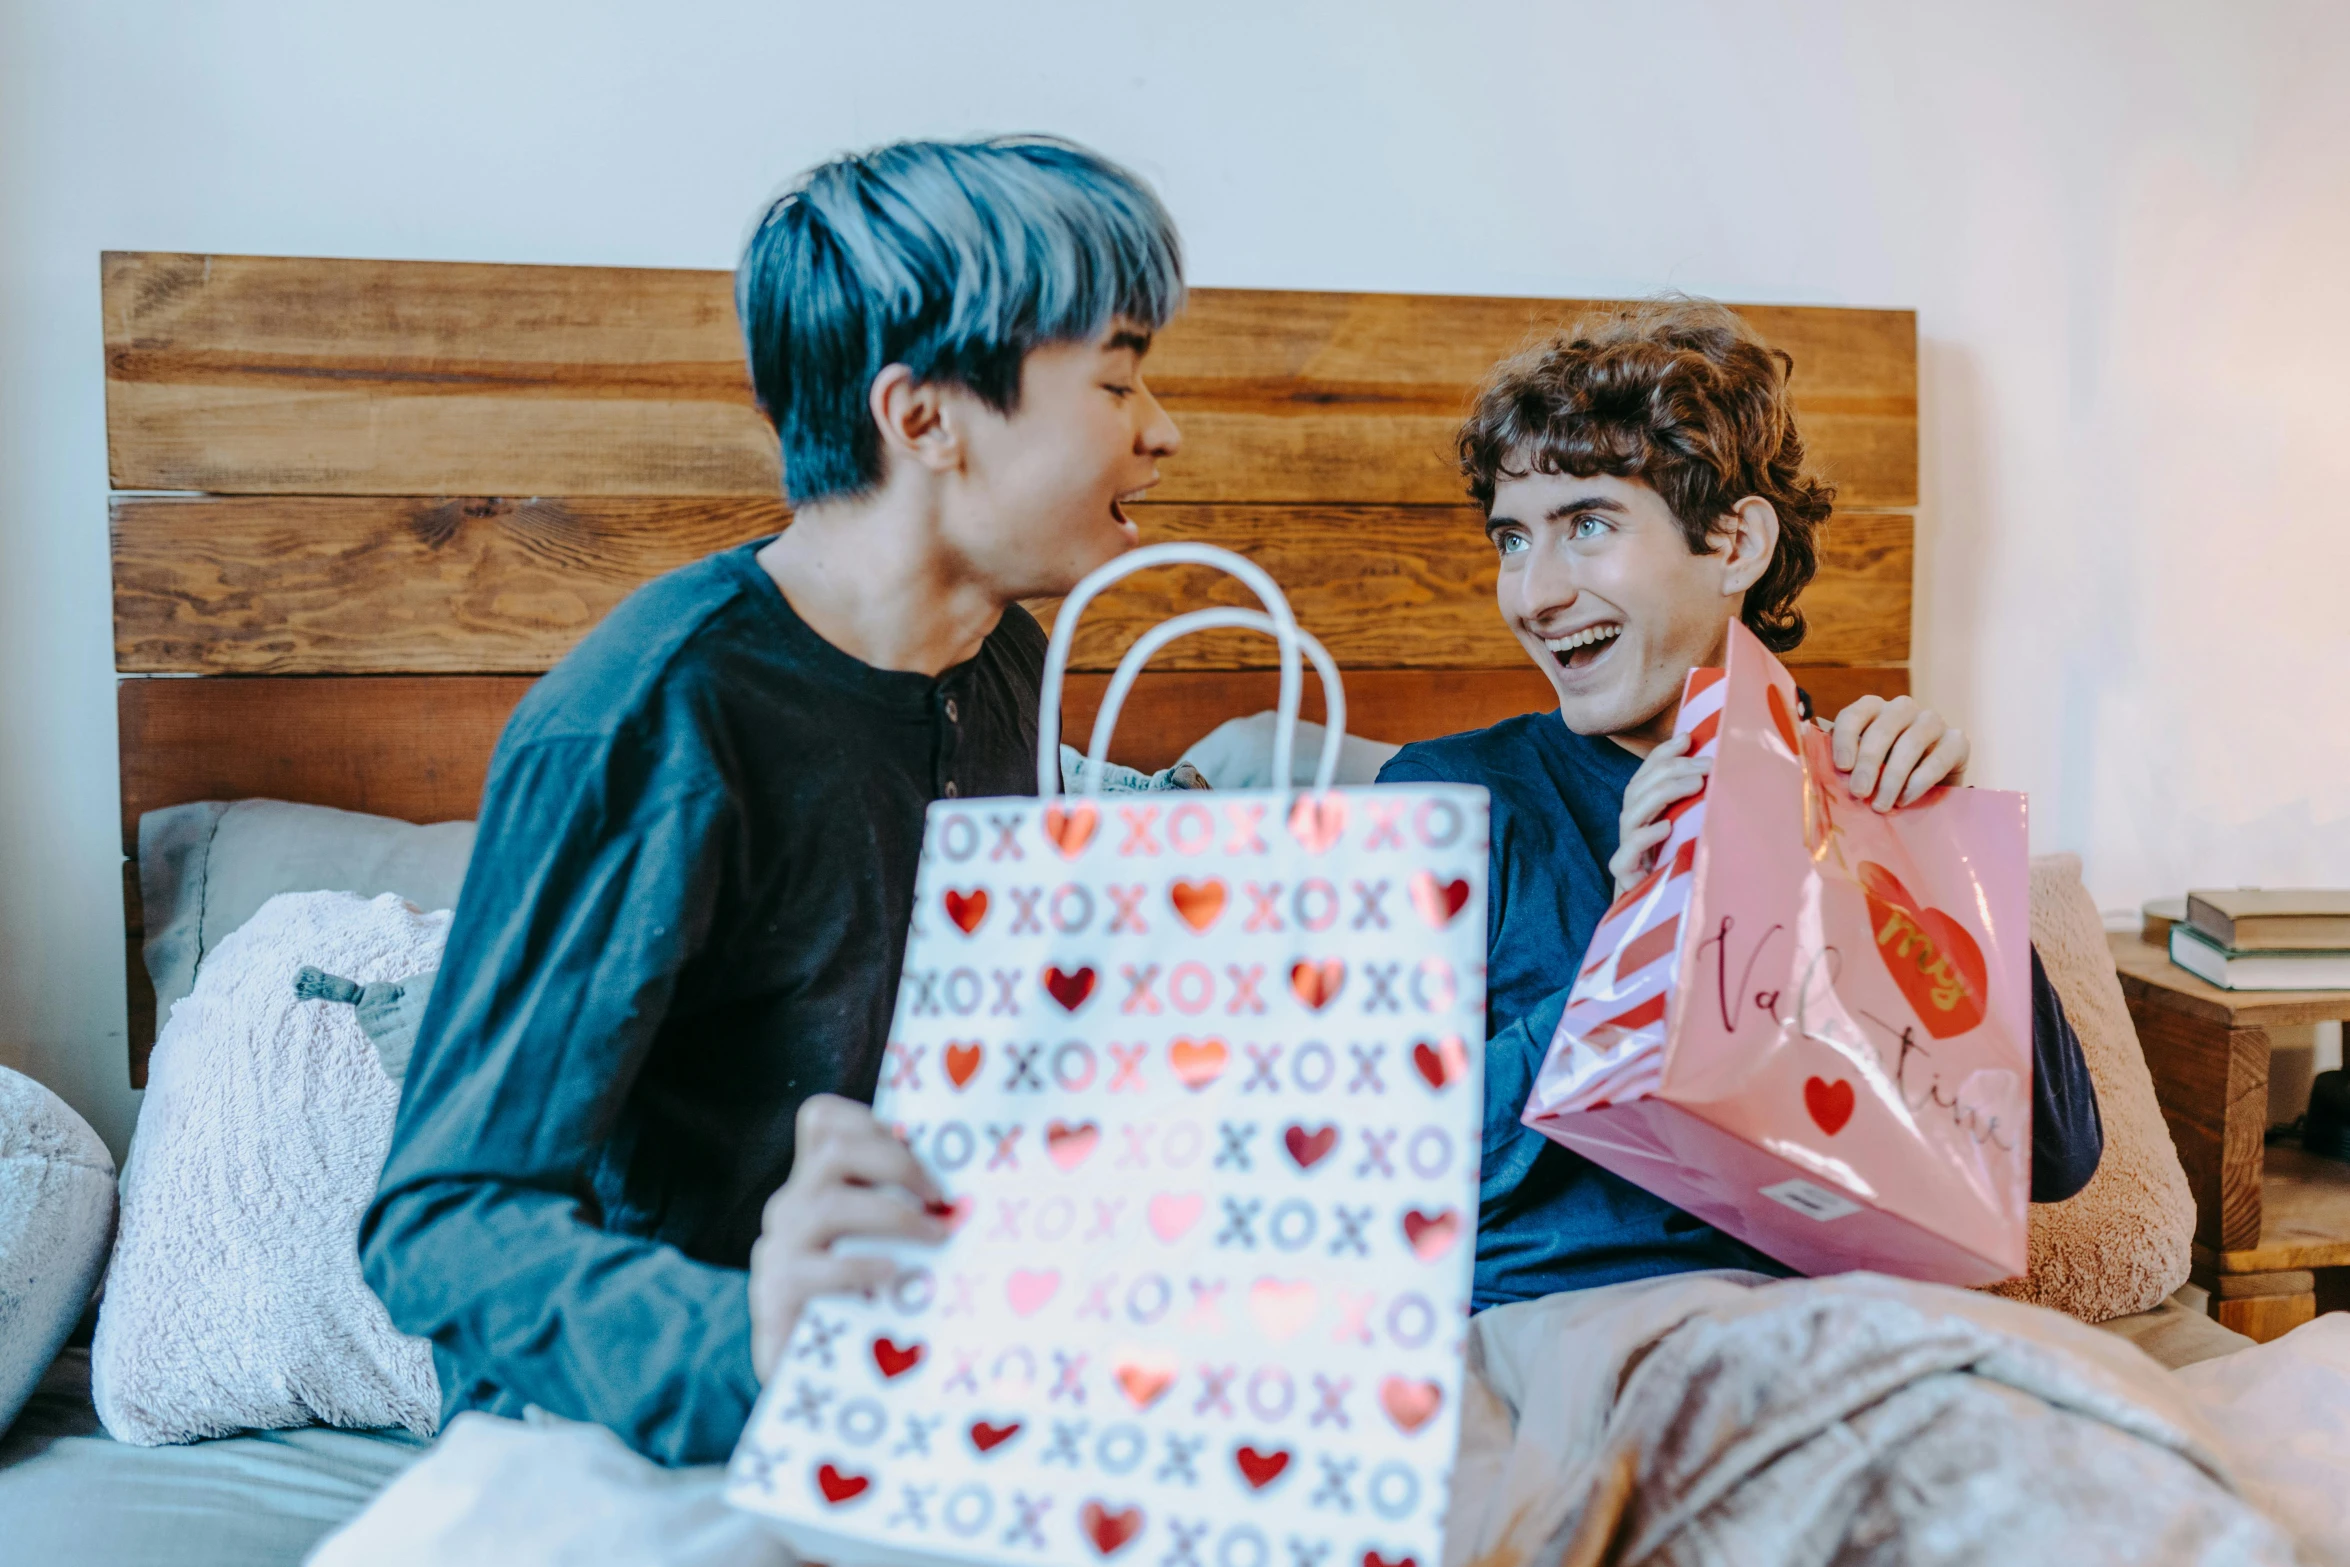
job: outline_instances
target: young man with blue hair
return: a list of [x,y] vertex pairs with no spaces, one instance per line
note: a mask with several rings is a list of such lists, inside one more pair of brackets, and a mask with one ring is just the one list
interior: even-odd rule
[[431,1339],[446,1417],[470,1408],[518,1416],[528,1405],[611,1428],[642,1453],[671,1464],[724,1459],[805,1299],[887,1282],[888,1263],[829,1249],[852,1235],[942,1239],[937,1187],[871,1113],[898,981],[927,804],[938,798],[1030,792],[1045,637],[1018,600],[1059,594],[1135,541],[1123,505],[1151,486],[1179,436],[1139,374],[1144,352],[1184,299],[1177,234],[1159,202],[1133,175],[1069,143],[1029,138],[896,145],[817,167],[765,212],[736,276],[754,391],[779,434],[794,522],[782,535],[713,556],[638,590],[531,690],[496,749],[467,878],[413,1058],[381,1186],[360,1233],[365,1274],[401,1329]]

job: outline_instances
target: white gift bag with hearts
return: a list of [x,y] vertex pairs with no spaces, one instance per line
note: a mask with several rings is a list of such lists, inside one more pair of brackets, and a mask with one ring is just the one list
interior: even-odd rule
[[[951,1194],[957,1228],[940,1248],[894,1247],[904,1271],[881,1297],[820,1299],[805,1311],[755,1410],[730,1469],[730,1499],[775,1517],[800,1553],[819,1561],[1043,1563],[1071,1567],[1436,1567],[1460,1405],[1481,1135],[1488,810],[1484,790],[1457,786],[1330,787],[1345,719],[1338,672],[1263,570],[1204,544],[1137,549],[1079,583],[1056,619],[1041,694],[1038,797],[933,803],[886,1065],[875,1104]],[[1097,764],[1140,666],[1169,639],[1212,626],[1268,630],[1282,666],[1274,777],[1288,778],[1306,657],[1322,677],[1330,718],[1315,789],[1132,794],[1057,800],[1060,692],[1078,617],[1103,587],[1136,570],[1178,562],[1220,567],[1255,591],[1265,610],[1213,609],[1176,617],[1138,639],[1111,678],[1089,748]]]

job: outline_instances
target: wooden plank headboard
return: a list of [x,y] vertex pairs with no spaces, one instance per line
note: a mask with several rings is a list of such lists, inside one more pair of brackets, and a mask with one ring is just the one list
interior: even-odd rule
[[[132,857],[142,812],[195,799],[269,796],[428,821],[472,815],[494,739],[523,691],[629,590],[656,573],[786,525],[774,439],[750,402],[726,273],[108,253],[103,278],[133,1084],[142,1084],[153,1026]],[[1552,700],[1493,610],[1494,560],[1452,465],[1451,438],[1475,383],[1498,357],[1597,302],[1203,290],[1151,353],[1150,380],[1185,432],[1185,449],[1137,517],[1144,539],[1207,538],[1261,560],[1347,671],[1352,729],[1395,742],[1479,726]],[[1906,691],[1917,470],[1915,322],[1911,312],[1739,306],[1796,363],[1795,394],[1814,467],[1840,486],[1797,674],[1831,709],[1859,693]],[[1155,768],[1221,719],[1272,705],[1271,643],[1227,632],[1175,644],[1137,687],[1113,754]],[[1141,626],[1184,608],[1238,599],[1206,573],[1169,572],[1106,594],[1077,642],[1066,727],[1083,735],[1117,655]]]

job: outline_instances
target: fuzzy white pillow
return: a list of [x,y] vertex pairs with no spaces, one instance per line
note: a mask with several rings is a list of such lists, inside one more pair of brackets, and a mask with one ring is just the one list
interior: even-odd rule
[[296,998],[295,975],[308,964],[366,983],[403,978],[437,967],[451,915],[422,913],[398,897],[316,892],[275,895],[209,955],[190,994],[174,1006],[151,1057],[149,1084],[122,1180],[120,1227],[92,1350],[93,1397],[102,1423],[119,1441],[148,1446],[314,1422],[361,1428],[400,1426],[429,1437],[438,1425],[440,1396],[427,1342],[399,1334],[361,1275],[355,1237],[387,1152],[399,1095],[349,1007]]
[[87,1307],[103,1267],[115,1217],[115,1170],[107,1149],[88,1124],[49,1089],[20,1073],[0,1066],[0,1433],[10,1426]]

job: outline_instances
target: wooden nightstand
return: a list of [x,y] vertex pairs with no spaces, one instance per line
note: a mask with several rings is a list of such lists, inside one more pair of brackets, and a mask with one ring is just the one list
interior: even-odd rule
[[2197,1213],[2193,1279],[2210,1293],[2212,1314],[2224,1325],[2265,1343],[2315,1316],[2315,1269],[2350,1266],[2350,1163],[2308,1155],[2297,1146],[2266,1147],[2270,1028],[2350,1019],[2350,991],[2231,991],[2219,989],[2171,963],[2166,952],[2131,933],[2110,933],[2109,944],[2158,1097],[2194,1196]]

